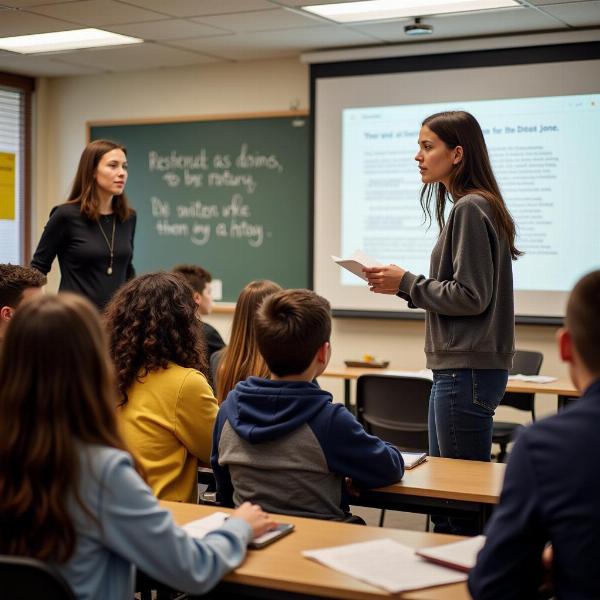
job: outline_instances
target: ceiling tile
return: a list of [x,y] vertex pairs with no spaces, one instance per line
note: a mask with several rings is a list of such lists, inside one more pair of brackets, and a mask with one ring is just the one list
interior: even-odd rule
[[[291,7],[297,7],[314,5],[325,4],[331,4],[340,2],[341,0],[270,0],[274,4]],[[344,0],[342,1],[349,2],[355,2],[361,0]]]
[[589,1],[587,0],[569,0],[566,3],[565,0],[528,0],[529,4],[540,6],[546,5],[557,4],[572,3],[570,4]]
[[98,69],[66,64],[46,56],[20,55],[0,51],[0,71],[16,73],[24,75],[37,77],[46,76],[50,77],[57,76],[70,76],[90,74],[102,72]]
[[77,52],[62,54],[60,60],[66,63],[97,68],[109,72],[139,70],[155,68],[184,66],[203,63],[218,62],[218,59],[166,46],[148,43],[131,46],[124,46],[117,48],[107,48],[84,50]]
[[43,5],[63,3],[66,2],[74,2],[80,0],[60,0],[60,2],[56,0],[2,0],[1,5],[6,6],[17,8],[24,8]]
[[360,25],[354,25],[353,29],[371,34],[387,42],[405,42],[430,41],[442,39],[468,37],[509,33],[513,34],[546,29],[559,29],[562,25],[556,20],[535,10],[523,8],[510,8],[492,11],[480,11],[466,14],[464,13],[434,17],[424,17],[422,21],[433,26],[434,30],[433,34],[418,38],[406,36],[403,29],[413,19],[405,19],[401,21],[383,22]]
[[283,9],[275,9],[273,10],[246,12],[233,14],[213,16],[197,17],[191,20],[196,22],[200,22],[236,32],[243,32],[262,31],[302,27],[314,27],[320,25],[330,25],[330,22],[301,15],[295,12]]
[[345,28],[332,26],[325,27],[293,29],[256,33],[243,33],[232,36],[228,36],[183,40],[175,42],[172,45],[237,60],[248,60],[268,57],[270,51],[272,56],[283,56],[296,55],[301,52],[310,50],[349,46],[360,46],[374,43],[372,37]]
[[600,25],[600,0],[571,3],[565,3],[540,6],[541,10],[561,20],[571,26],[576,27],[587,27]]
[[153,11],[146,10],[118,2],[114,0],[82,0],[82,1],[57,4],[35,7],[27,10],[31,12],[57,18],[92,27],[115,24],[132,23],[141,21],[164,20],[165,16]]
[[164,13],[172,16],[183,17],[222,14],[246,11],[272,9],[274,5],[266,0],[156,0],[119,0],[128,4]]
[[73,24],[46,17],[14,10],[8,11],[3,11],[0,21],[0,36],[15,36],[68,30],[73,28]]
[[177,39],[208,36],[215,35],[222,35],[228,33],[227,31],[211,26],[180,19],[167,19],[169,20],[154,21],[142,23],[123,25],[116,25],[108,27],[111,31],[125,35],[141,38],[147,41],[158,40]]

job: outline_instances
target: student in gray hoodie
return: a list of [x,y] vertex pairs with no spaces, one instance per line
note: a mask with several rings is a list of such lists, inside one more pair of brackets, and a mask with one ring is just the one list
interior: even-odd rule
[[270,379],[251,377],[237,384],[221,406],[215,425],[211,461],[221,502],[236,506],[245,501],[258,502],[268,512],[342,521],[350,514],[345,479],[349,477],[356,486],[368,489],[398,482],[403,477],[403,458],[396,448],[365,431],[350,412],[341,404],[332,404],[332,396],[312,381],[326,368],[330,355],[331,316],[328,301],[309,290],[286,290],[275,293],[264,300],[256,316],[255,329],[258,346],[271,372]]
[[[515,225],[503,199],[492,171],[482,130],[473,116],[463,111],[436,113],[424,120],[419,135],[419,150],[416,156],[422,181],[421,204],[429,219],[434,209],[440,234],[431,256],[429,277],[414,274],[396,265],[365,269],[372,292],[394,294],[408,301],[409,307],[426,309],[426,331],[425,350],[428,368],[433,369],[433,382],[429,410],[430,455],[485,461],[490,460],[494,412],[504,393],[514,351],[514,317],[512,263],[521,253],[515,246]],[[470,530],[435,520],[437,532],[474,533]],[[445,211],[447,201],[455,203],[446,220]]]

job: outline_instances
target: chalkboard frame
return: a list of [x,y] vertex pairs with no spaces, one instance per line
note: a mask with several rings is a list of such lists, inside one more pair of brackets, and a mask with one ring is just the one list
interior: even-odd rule
[[[254,119],[285,118],[305,118],[310,119],[311,115],[309,110],[299,109],[289,109],[291,110],[258,112],[193,115],[150,117],[115,119],[94,119],[85,121],[86,135],[86,144],[92,141],[92,127],[102,127],[136,125],[148,125],[168,123],[185,123],[215,121],[228,121]],[[312,119],[309,123],[309,149],[307,178],[309,183],[307,237],[307,267],[308,287],[312,290],[313,282],[314,222],[314,196],[311,188],[313,181],[311,166],[313,147],[312,137],[313,131]],[[236,302],[214,302],[212,311],[217,314],[232,314],[235,309]]]

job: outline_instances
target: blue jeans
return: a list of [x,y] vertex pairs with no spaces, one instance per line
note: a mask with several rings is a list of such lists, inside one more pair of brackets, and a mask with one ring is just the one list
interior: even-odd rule
[[[508,371],[500,369],[446,369],[433,371],[433,384],[430,396],[428,424],[429,432],[429,455],[434,456],[483,461],[490,461],[494,413],[504,394],[508,378]],[[477,533],[469,523],[469,519],[453,518],[449,520],[433,515],[434,531],[468,535]]]

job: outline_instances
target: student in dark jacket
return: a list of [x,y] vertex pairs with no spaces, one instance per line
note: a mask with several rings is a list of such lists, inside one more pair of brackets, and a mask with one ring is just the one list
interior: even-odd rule
[[331,322],[329,302],[309,290],[285,290],[269,296],[259,308],[255,327],[258,346],[271,372],[270,379],[251,377],[237,384],[221,406],[215,426],[211,463],[215,474],[219,496],[224,503],[236,506],[249,499],[260,502],[265,511],[325,519],[342,520],[348,515],[349,507],[345,480],[349,477],[356,486],[367,488],[391,485],[403,477],[403,460],[397,449],[376,437],[369,435],[343,405],[332,403],[332,396],[311,381],[323,372],[329,362]]
[[544,574],[542,554],[551,556],[550,572],[557,599],[590,600],[600,598],[600,578],[597,571],[600,560],[600,478],[597,473],[600,462],[600,338],[600,271],[595,271],[582,279],[573,290],[568,303],[565,326],[557,335],[561,359],[568,363],[571,378],[583,396],[565,410],[528,427],[518,438],[508,464],[501,498],[487,529],[487,541],[469,578],[469,588],[475,600],[503,600],[535,598]]
[[206,361],[209,365],[212,354],[224,348],[225,343],[217,330],[209,324],[201,320],[202,316],[209,315],[212,311],[213,300],[212,295],[212,278],[211,274],[200,266],[192,265],[178,265],[171,271],[184,277],[194,292],[194,300],[198,308],[198,317],[201,322],[202,330],[205,338],[207,349]]

